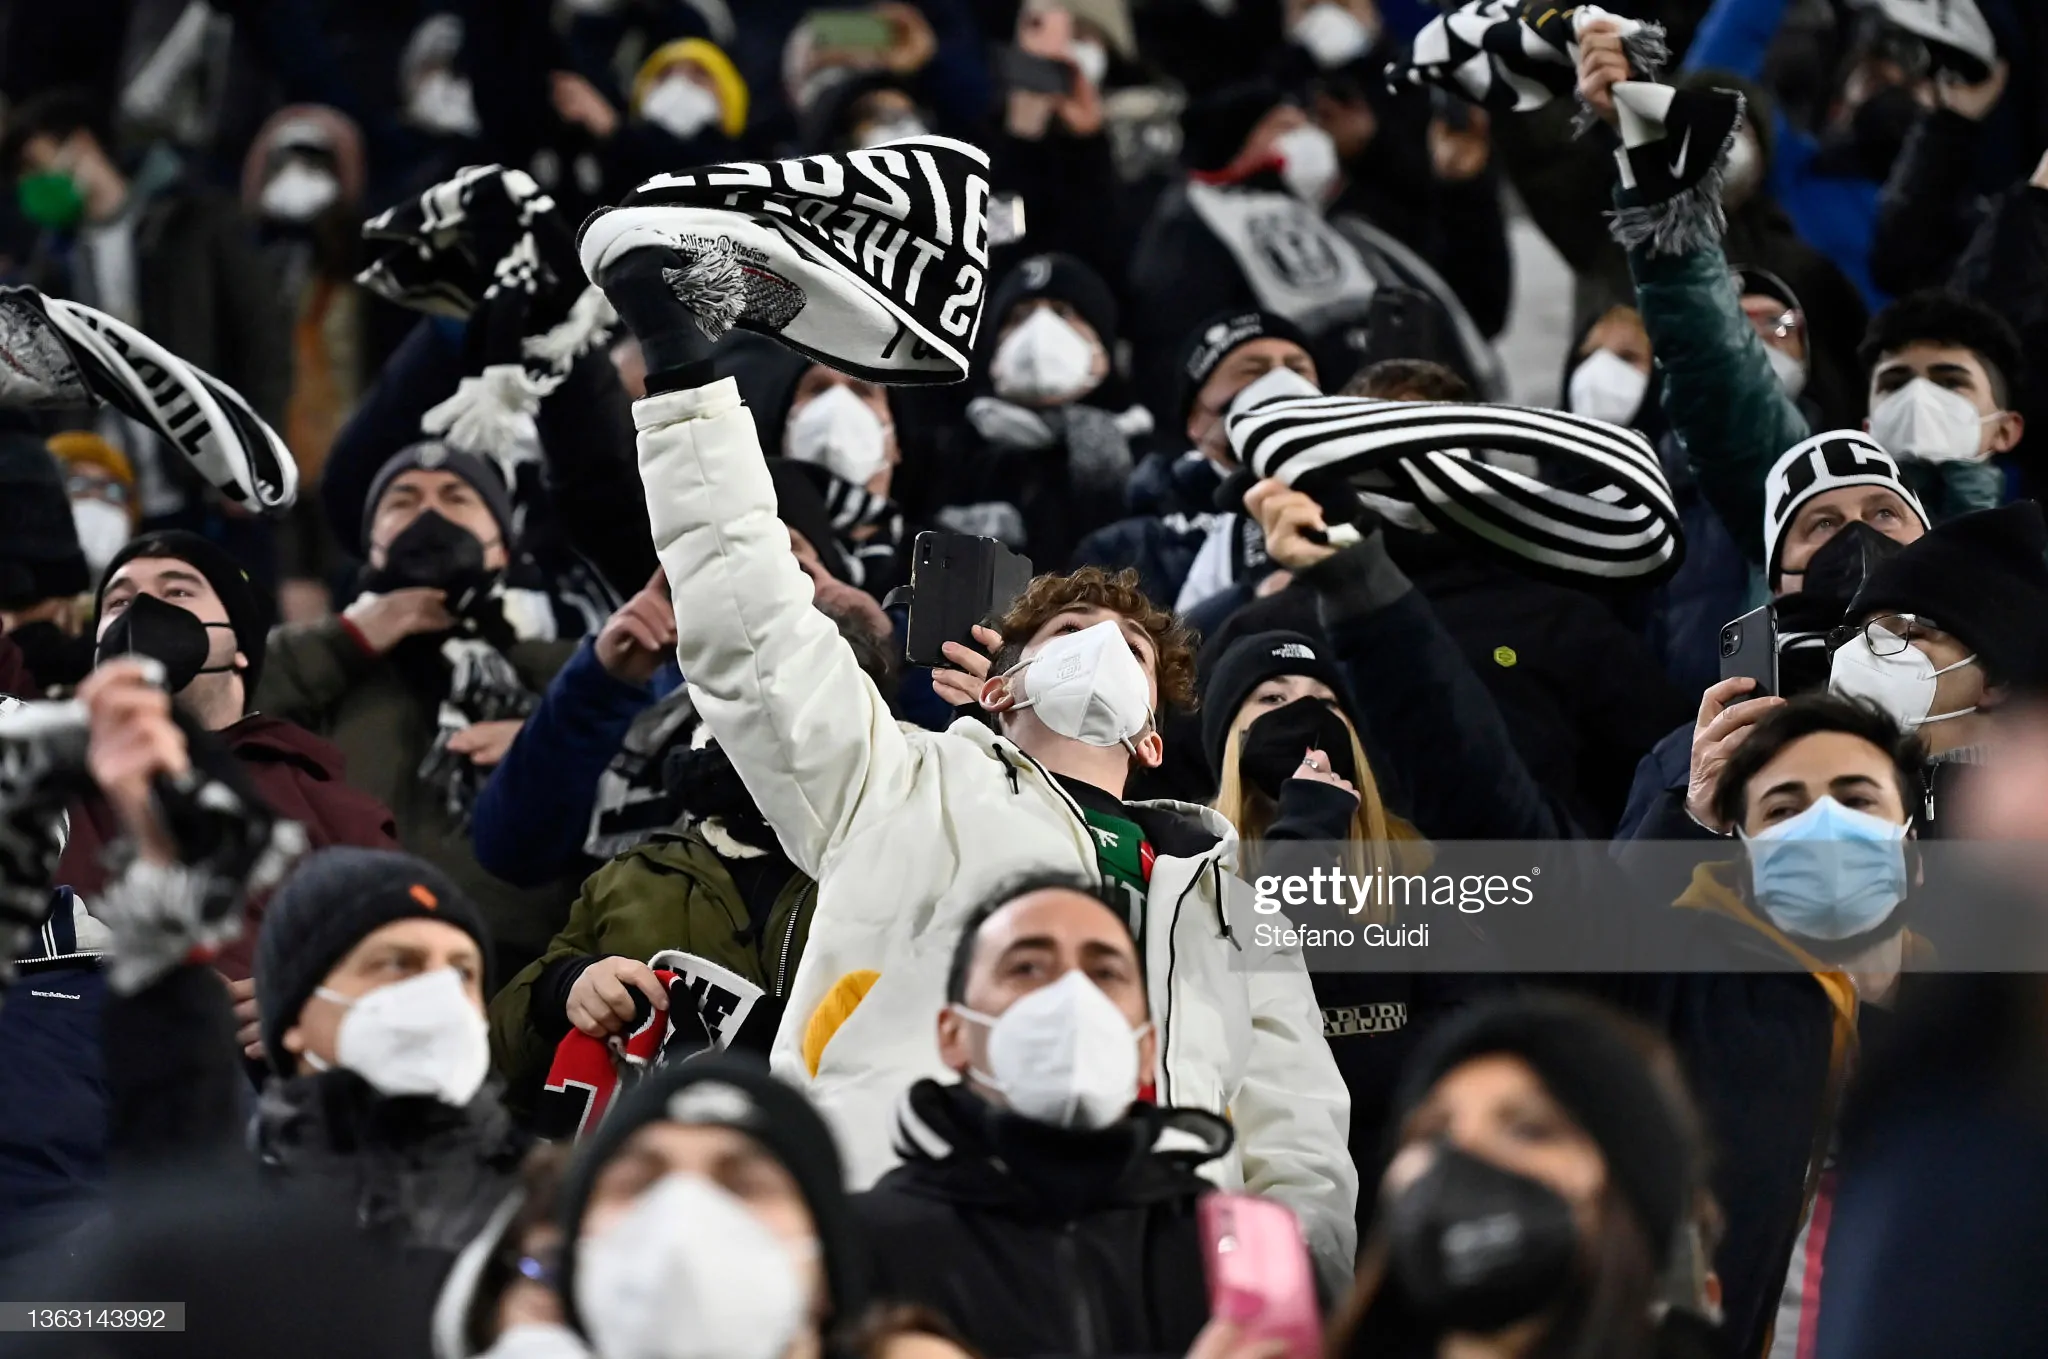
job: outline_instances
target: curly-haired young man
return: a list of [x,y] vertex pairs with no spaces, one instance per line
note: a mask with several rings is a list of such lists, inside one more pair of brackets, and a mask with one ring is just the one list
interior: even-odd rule
[[[1191,638],[1139,591],[1135,577],[1088,570],[1036,580],[998,626],[978,633],[994,662],[954,644],[936,683],[958,705],[979,709],[940,733],[900,727],[831,624],[811,606],[812,587],[792,557],[753,421],[733,384],[690,366],[664,373],[635,410],[652,533],[675,595],[679,660],[700,712],[795,864],[819,883],[816,912],[773,1050],[776,1070],[801,1084],[832,1122],[847,1156],[851,1188],[864,1188],[898,1160],[897,1103],[915,1080],[949,1076],[933,1034],[954,943],[967,913],[998,883],[1028,871],[1081,874],[1121,903],[1144,962],[1157,1055],[1126,1094],[1230,1116],[1237,1146],[1207,1168],[1219,1181],[1271,1194],[1296,1208],[1333,1283],[1351,1271],[1357,1177],[1347,1151],[1349,1097],[1321,1033],[1321,1018],[1298,951],[1259,948],[1229,824],[1203,807],[1122,800],[1133,763],[1157,765],[1163,748],[1155,716],[1191,696]],[[689,323],[655,269],[618,268],[603,281],[636,333],[680,332]],[[1090,1077],[1086,1051],[1067,1076]]]

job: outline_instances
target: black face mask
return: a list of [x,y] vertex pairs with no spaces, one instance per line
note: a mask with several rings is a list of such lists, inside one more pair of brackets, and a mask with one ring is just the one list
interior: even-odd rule
[[1276,802],[1283,782],[1294,774],[1308,749],[1320,749],[1328,755],[1332,772],[1357,786],[1358,778],[1353,759],[1350,730],[1332,705],[1315,697],[1304,697],[1261,715],[1243,732],[1240,749],[1240,777]]
[[365,576],[364,588],[379,594],[402,588],[438,588],[446,592],[449,611],[459,613],[492,584],[496,574],[484,566],[485,544],[475,535],[429,508],[385,545],[385,566],[371,569]]
[[1801,593],[1840,600],[1844,610],[1879,562],[1897,554],[1904,546],[1861,520],[1850,523],[1835,533],[1812,554],[1801,578]]
[[1422,1318],[1438,1330],[1487,1334],[1536,1314],[1558,1302],[1572,1285],[1579,1237],[1568,1203],[1549,1187],[1441,1143],[1434,1165],[1388,1205],[1391,1264],[1400,1288]]
[[210,646],[209,629],[233,630],[229,623],[205,623],[187,610],[147,594],[138,594],[108,628],[98,643],[97,656],[99,663],[123,654],[139,654],[158,660],[165,668],[165,688],[174,694],[183,690],[200,674],[232,672],[234,664],[206,667]]

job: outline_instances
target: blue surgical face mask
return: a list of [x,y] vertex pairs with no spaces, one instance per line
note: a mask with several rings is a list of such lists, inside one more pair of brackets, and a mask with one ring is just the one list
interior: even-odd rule
[[1775,926],[1790,934],[1826,943],[1861,935],[1883,923],[1906,895],[1907,874],[1903,844],[1908,828],[1844,806],[1826,795],[1798,815],[1744,839],[1751,868],[1754,900]]

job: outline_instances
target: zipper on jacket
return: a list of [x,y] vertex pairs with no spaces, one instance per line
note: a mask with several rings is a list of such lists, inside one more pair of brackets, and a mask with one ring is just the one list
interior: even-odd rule
[[1081,1281],[1076,1243],[1076,1223],[1070,1221],[1062,1225],[1055,1253],[1063,1292],[1071,1299],[1074,1330],[1074,1355],[1082,1357],[1098,1354],[1098,1343],[1087,1290]]
[[791,953],[798,922],[807,900],[813,897],[817,890],[817,883],[812,880],[792,905],[777,965],[776,981],[773,995],[778,999],[786,996]]

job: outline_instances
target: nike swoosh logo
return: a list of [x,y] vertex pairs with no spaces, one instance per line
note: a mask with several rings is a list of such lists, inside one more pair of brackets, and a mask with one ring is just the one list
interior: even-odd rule
[[1671,175],[1675,178],[1682,177],[1688,156],[1692,129],[1688,128],[1677,155],[1669,167]]

